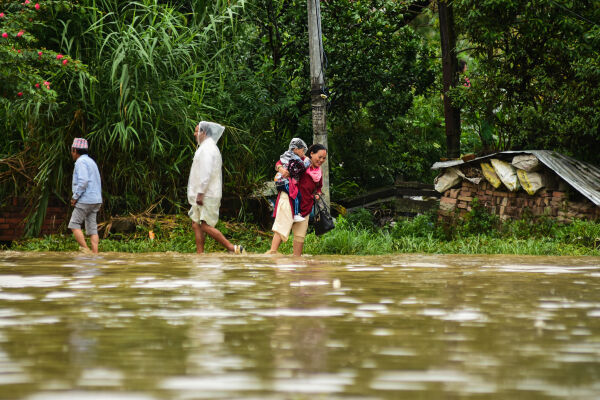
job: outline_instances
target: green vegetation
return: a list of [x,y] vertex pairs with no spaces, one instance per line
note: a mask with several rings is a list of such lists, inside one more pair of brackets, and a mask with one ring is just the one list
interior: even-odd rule
[[[0,202],[16,195],[29,199],[28,235],[38,234],[51,196],[68,203],[72,165],[67,149],[74,137],[87,137],[103,178],[104,210],[109,215],[137,214],[152,207],[157,213],[174,214],[183,212],[187,177],[194,150],[193,125],[201,119],[214,120],[228,126],[220,145],[223,154],[225,195],[243,198],[272,176],[274,162],[293,136],[312,143],[306,0],[249,0],[181,1],[54,0],[42,1],[2,0],[0,8]],[[463,128],[461,143],[463,153],[512,149],[553,149],[600,165],[600,116],[600,3],[590,0],[452,0],[459,58],[467,60],[471,88],[460,85],[449,94],[462,111]],[[433,181],[430,165],[446,153],[441,90],[440,42],[436,0],[330,0],[321,2],[322,25],[328,105],[327,115],[332,200],[401,180]],[[243,206],[239,219],[252,219]]]
[[[315,254],[372,255],[398,253],[475,254],[560,255],[580,256],[587,255],[600,256],[600,223],[577,221],[567,225],[560,225],[547,218],[526,218],[516,221],[508,221],[501,223],[481,206],[475,206],[465,217],[455,221],[440,223],[434,213],[398,221],[391,226],[377,227],[371,213],[364,209],[344,217],[337,217],[336,229],[318,238],[313,232],[307,235],[304,253]],[[159,252],[172,251],[186,253],[195,251],[194,236],[187,217],[177,216],[173,223],[163,224],[157,222],[149,226],[138,226],[136,232],[131,234],[111,234],[99,244],[102,252]],[[231,222],[220,222],[217,226],[232,242],[242,244],[252,253],[263,253],[269,249],[272,233],[261,231],[256,225]],[[71,235],[54,235],[36,239],[29,239],[14,243],[11,249],[25,251],[76,251],[78,246]],[[207,237],[207,252],[224,252],[223,248]],[[280,251],[285,254],[292,254],[291,240],[281,246]],[[155,240],[149,240],[149,229],[155,233]]]

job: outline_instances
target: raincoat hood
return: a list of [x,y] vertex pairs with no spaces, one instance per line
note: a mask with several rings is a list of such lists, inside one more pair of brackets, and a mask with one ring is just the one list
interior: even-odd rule
[[297,149],[304,148],[307,152],[307,145],[302,139],[298,138],[293,138],[290,142],[289,146],[287,151],[280,156],[280,160],[282,164],[287,164],[293,159],[300,159],[292,150]]
[[216,144],[224,132],[225,127],[217,123],[204,121],[201,121],[198,125],[200,131],[205,132],[207,137],[211,137]]

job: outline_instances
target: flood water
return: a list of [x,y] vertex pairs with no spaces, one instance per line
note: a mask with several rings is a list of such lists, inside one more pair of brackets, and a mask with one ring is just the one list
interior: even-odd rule
[[375,257],[289,257],[159,254],[134,255],[109,253],[93,256],[74,253],[32,253],[0,252],[0,399],[48,400],[266,399],[600,399],[600,258],[402,255]]

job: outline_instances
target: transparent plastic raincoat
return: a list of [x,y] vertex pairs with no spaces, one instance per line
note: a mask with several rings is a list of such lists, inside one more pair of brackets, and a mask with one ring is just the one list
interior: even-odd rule
[[206,137],[199,146],[195,153],[188,181],[187,194],[189,204],[193,206],[196,205],[196,195],[202,192],[206,198],[221,199],[222,195],[222,160],[220,152],[216,144],[223,132],[225,128],[217,123],[203,121],[199,123],[199,132],[206,132]]

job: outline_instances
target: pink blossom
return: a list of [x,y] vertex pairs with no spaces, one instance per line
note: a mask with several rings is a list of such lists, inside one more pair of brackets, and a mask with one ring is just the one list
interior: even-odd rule
[[17,50],[17,53],[21,53],[22,52],[19,48],[19,50]]
[[2,35],[3,38],[7,38],[8,36],[8,35],[5,31]]
[[62,65],[66,65],[68,63],[68,59],[64,59],[62,63],[64,64]]
[[24,32],[25,31],[21,30],[17,33],[17,37],[21,37],[24,33]]
[[41,52],[43,51],[38,51],[38,56],[41,57],[43,53]]
[[39,82],[38,84],[37,82],[35,85],[36,88],[39,88],[40,86]]
[[48,90],[50,86],[50,82],[46,81],[43,83],[45,85]]
[[40,7],[39,3],[36,3],[34,7],[37,11],[38,9],[39,11]]
[[24,94],[21,92],[17,93],[18,96],[20,97]]
[[6,15],[2,12],[0,12],[0,18],[4,18],[5,16]]
[[64,57],[63,55],[59,54],[57,54],[56,59],[59,60]]
[[29,4],[30,2],[30,0],[25,0],[24,4]]

